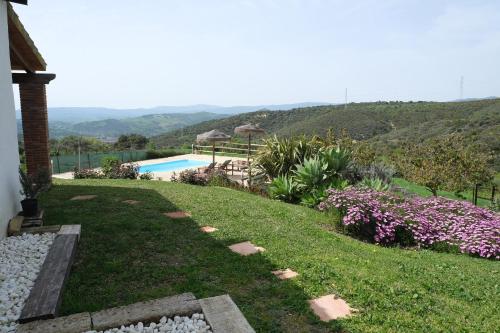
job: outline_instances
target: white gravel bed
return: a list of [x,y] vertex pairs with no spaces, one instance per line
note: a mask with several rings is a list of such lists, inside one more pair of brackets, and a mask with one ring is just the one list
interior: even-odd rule
[[175,316],[173,319],[164,317],[157,323],[152,323],[147,326],[140,322],[136,325],[124,326],[117,328],[109,329],[105,331],[88,331],[83,333],[165,333],[206,333],[210,333],[212,332],[209,326],[204,319],[204,314],[195,313],[191,317],[183,316],[185,317]]
[[25,302],[28,297],[51,245],[55,237],[54,233],[46,233],[41,235],[35,234],[25,234],[21,236],[14,237],[10,237],[0,240],[0,333],[15,332],[17,325],[16,321],[19,317],[23,308]]

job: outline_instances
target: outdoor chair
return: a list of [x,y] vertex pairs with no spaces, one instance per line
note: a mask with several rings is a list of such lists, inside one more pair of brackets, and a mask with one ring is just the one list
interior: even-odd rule
[[223,173],[227,173],[228,169],[228,167],[230,164],[232,160],[227,160],[225,161],[221,164],[215,168],[215,169],[225,172]]
[[197,169],[197,172],[200,174],[207,174],[214,170],[217,164],[217,162],[213,162],[208,165],[209,166],[203,167],[201,167]]

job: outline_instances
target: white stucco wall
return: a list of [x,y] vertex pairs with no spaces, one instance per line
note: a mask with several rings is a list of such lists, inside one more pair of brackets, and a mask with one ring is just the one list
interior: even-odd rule
[[18,177],[19,160],[16,121],[9,51],[7,12],[7,5],[5,1],[0,0],[0,238],[5,238],[8,222],[20,209],[19,205],[20,197],[19,191],[20,187]]

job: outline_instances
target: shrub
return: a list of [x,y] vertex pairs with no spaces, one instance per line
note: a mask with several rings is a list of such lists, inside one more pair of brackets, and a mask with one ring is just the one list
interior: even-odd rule
[[81,169],[75,168],[73,172],[74,179],[101,179],[105,178],[104,174],[101,172],[97,171],[93,169]]
[[439,197],[405,199],[386,192],[379,192],[371,189],[351,187],[343,191],[328,190],[328,198],[319,205],[319,210],[339,209],[343,217],[342,221],[349,231],[380,244],[397,244],[407,245],[414,242],[421,247],[437,248],[441,247],[450,248],[458,247],[461,252],[476,255],[483,257],[500,259],[500,215],[486,209],[477,207],[468,202],[452,200]]
[[117,165],[112,168],[109,172],[105,174],[105,177],[111,179],[137,179],[139,176],[139,168],[136,164],[130,163],[126,163],[128,164]]
[[215,170],[211,172],[210,173],[207,178],[207,185],[211,186],[228,187],[232,187],[234,184],[234,182],[230,180],[226,173],[220,170]]
[[118,168],[120,167],[121,163],[117,157],[109,156],[101,158],[101,169],[105,176],[106,175],[110,174],[113,170],[113,169]]
[[139,175],[139,179],[144,180],[152,180],[153,178],[153,174],[150,172],[146,172],[144,173],[143,173]]
[[185,170],[178,173],[178,174],[174,172],[171,177],[171,181],[176,182],[189,184],[196,185],[207,185],[207,178],[203,177],[200,177],[196,170]]

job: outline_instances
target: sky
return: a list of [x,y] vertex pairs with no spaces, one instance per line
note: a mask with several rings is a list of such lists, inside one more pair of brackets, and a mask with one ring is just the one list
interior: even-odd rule
[[29,0],[28,6],[14,4],[15,9],[48,64],[47,72],[57,73],[57,77],[48,87],[48,106],[93,106],[127,108],[173,105],[210,104],[223,106],[277,104],[301,102],[321,102],[344,103],[346,87],[348,102],[387,100],[425,100],[446,101],[460,98],[460,77],[464,77],[464,98],[500,96],[500,0],[188,0],[49,0]]

